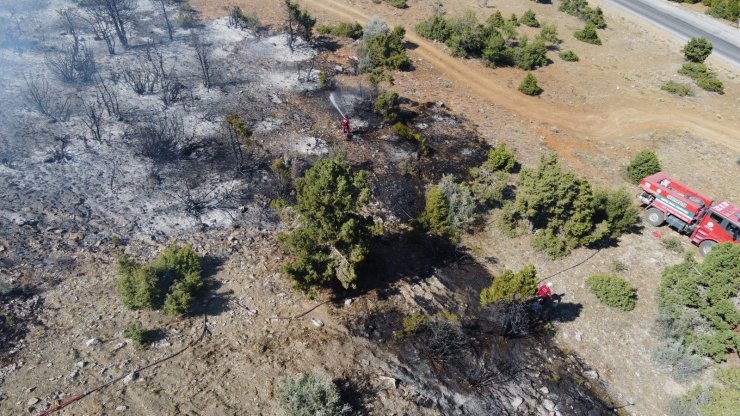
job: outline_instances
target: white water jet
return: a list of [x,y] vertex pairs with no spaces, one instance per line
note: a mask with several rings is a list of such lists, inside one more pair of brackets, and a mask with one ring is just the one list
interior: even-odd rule
[[333,105],[342,116],[343,117],[345,117],[345,115],[337,104],[335,94],[332,92],[329,97],[330,100]]

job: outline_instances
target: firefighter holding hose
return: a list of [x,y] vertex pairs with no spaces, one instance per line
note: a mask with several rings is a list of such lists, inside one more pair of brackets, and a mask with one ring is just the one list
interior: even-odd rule
[[343,115],[342,122],[341,121],[342,124],[343,132],[348,139],[350,135],[350,127],[349,120],[346,115]]

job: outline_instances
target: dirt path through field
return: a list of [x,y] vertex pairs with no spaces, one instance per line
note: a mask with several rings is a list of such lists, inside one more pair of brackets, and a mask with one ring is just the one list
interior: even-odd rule
[[[735,151],[740,151],[740,141],[737,137],[740,126],[723,125],[705,115],[689,111],[678,111],[672,108],[670,112],[657,114],[653,105],[645,106],[638,102],[626,102],[611,106],[608,110],[595,111],[584,108],[575,109],[534,98],[525,96],[492,78],[485,68],[478,64],[470,65],[449,55],[439,47],[415,34],[412,30],[407,30],[406,39],[418,46],[409,53],[430,63],[451,80],[467,89],[471,93],[482,99],[533,120],[557,127],[576,135],[605,139],[611,136],[627,136],[653,130],[676,131],[687,131],[725,146]],[[350,6],[331,0],[303,0],[303,3],[339,18],[364,22],[372,18]]]

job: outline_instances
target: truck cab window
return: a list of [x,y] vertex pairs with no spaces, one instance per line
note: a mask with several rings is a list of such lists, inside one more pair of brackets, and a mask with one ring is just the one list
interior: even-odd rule
[[728,221],[726,225],[724,227],[726,230],[732,237],[735,242],[740,241],[740,227]]

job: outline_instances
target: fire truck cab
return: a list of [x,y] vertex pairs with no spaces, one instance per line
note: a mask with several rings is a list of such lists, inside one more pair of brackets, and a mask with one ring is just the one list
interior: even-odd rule
[[638,200],[647,208],[645,216],[646,221],[652,225],[659,226],[666,223],[681,233],[689,235],[693,243],[698,245],[702,254],[706,255],[714,244],[726,242],[738,243],[740,239],[740,210],[728,201],[721,201],[715,204],[712,199],[676,181],[663,172],[659,172],[643,179],[640,183],[641,192],[638,196]]

